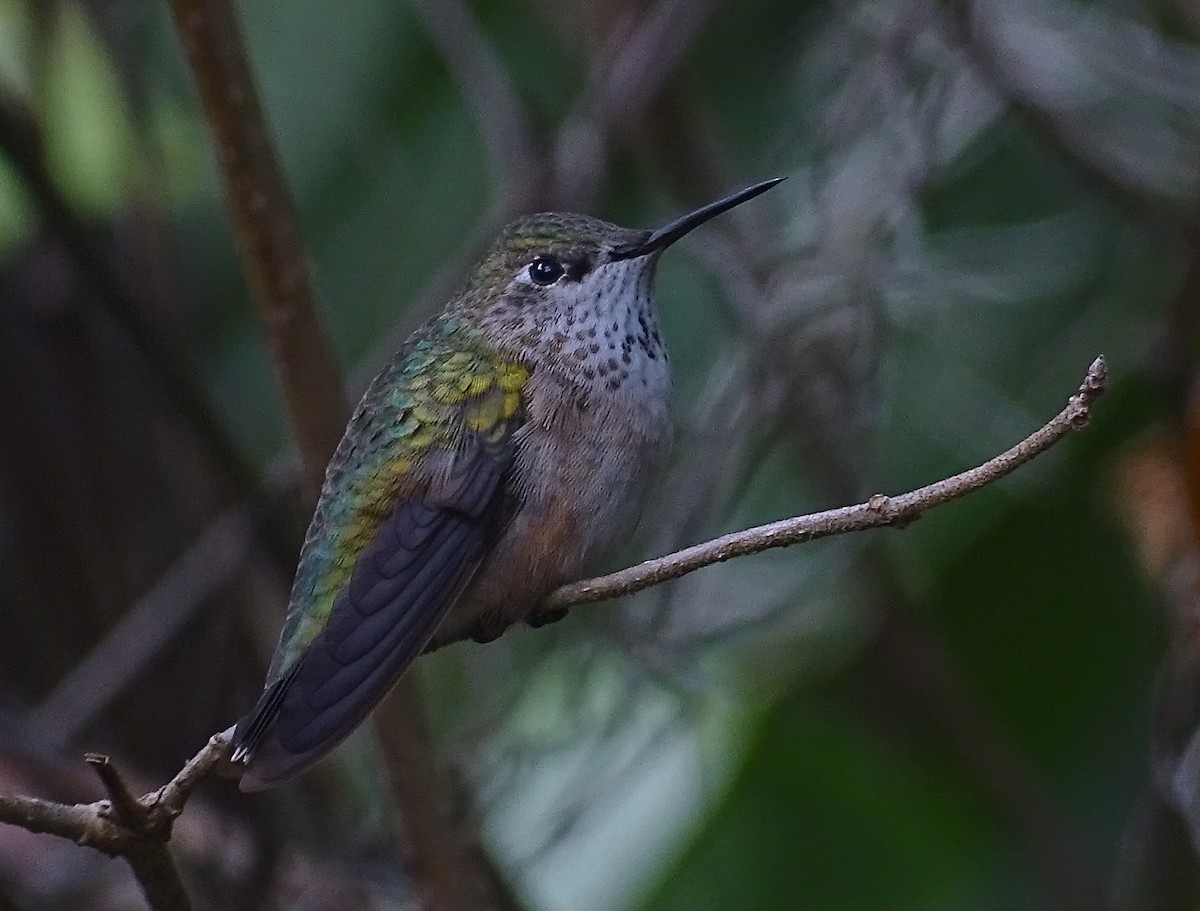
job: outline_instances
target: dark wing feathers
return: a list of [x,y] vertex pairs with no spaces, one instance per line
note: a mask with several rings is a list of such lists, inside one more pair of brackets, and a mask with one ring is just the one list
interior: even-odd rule
[[400,501],[360,555],[345,589],[338,595],[326,626],[316,635],[293,671],[266,691],[253,711],[240,725],[234,741],[250,756],[240,787],[245,791],[262,790],[303,771],[339,743],[375,706],[425,646],[483,558],[507,516],[505,482],[510,458],[475,440],[459,455],[451,476],[419,500]]

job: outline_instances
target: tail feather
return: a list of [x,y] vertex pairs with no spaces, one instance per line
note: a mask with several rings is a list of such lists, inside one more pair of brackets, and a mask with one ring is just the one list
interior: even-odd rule
[[509,458],[492,452],[478,442],[455,461],[455,470],[421,499],[399,502],[357,558],[349,582],[337,595],[324,625],[306,645],[303,654],[284,676],[267,687],[253,711],[236,728],[233,756],[245,766],[240,786],[243,791],[257,791],[277,785],[307,769],[347,737],[385,695],[423,650],[478,568],[509,511],[504,484]]

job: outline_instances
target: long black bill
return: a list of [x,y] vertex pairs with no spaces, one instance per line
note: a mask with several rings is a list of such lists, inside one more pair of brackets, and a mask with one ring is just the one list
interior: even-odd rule
[[786,178],[778,177],[745,188],[682,216],[654,231],[643,242],[616,247],[609,253],[612,261],[639,257],[664,249],[705,222],[765,192]]

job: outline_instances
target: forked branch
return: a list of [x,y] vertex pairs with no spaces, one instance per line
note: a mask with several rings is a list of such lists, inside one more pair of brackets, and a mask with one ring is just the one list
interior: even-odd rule
[[228,749],[232,729],[215,735],[165,786],[136,799],[109,756],[89,752],[85,758],[98,775],[110,798],[86,804],[65,804],[27,796],[0,793],[0,821],[38,833],[54,834],[114,857],[123,857],[133,870],[149,906],[157,911],[189,911],[191,904],[167,846],[174,824],[197,785],[213,771]]
[[[608,575],[572,583],[555,590],[544,603],[548,609],[558,610],[633,593],[680,577],[706,566],[771,549],[873,528],[906,525],[930,509],[962,497],[1008,475],[1089,422],[1094,403],[1107,386],[1107,368],[1103,357],[1095,358],[1077,392],[1050,421],[1011,448],[974,468],[895,497],[878,494],[859,504],[788,519],[726,535]],[[194,789],[220,762],[229,748],[230,731],[213,736],[208,743],[169,783],[135,801],[107,757],[88,756],[113,799],[86,804],[68,805],[25,796],[0,794],[0,821],[33,831],[61,836],[112,855],[125,857],[138,872],[140,881],[153,908],[179,909],[189,907],[171,896],[173,867],[165,850],[174,819],[180,814]],[[163,891],[156,897],[151,890],[157,881]]]

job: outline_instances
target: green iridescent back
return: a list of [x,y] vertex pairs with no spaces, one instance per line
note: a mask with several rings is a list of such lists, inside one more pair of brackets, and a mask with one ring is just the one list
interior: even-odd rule
[[531,372],[523,364],[501,357],[472,326],[448,312],[422,328],[371,385],[356,410],[347,431],[330,464],[319,503],[303,547],[280,643],[269,674],[269,682],[285,675],[327,621],[336,598],[349,581],[355,562],[401,495],[420,493],[428,483],[433,454],[452,452],[468,432],[479,434],[491,445],[498,445],[511,430],[522,409],[521,391]]

